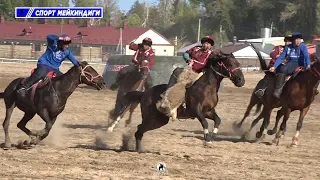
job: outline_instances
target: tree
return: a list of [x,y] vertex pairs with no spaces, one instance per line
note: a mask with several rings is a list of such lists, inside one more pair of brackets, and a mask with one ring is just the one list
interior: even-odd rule
[[137,14],[141,20],[144,20],[145,17],[146,3],[140,3],[139,0],[136,0],[130,9],[127,13],[126,15],[129,16],[133,14]]
[[[75,7],[92,7],[96,6],[96,0],[72,0],[72,1],[75,5]],[[76,19],[75,18],[74,23],[77,24],[85,25],[85,24],[87,21],[87,19]]]
[[130,15],[127,20],[127,25],[133,27],[140,27],[142,23],[142,21],[139,16],[135,13],[131,15]]
[[104,8],[104,17],[102,18],[100,23],[103,25],[107,25],[111,19],[116,13],[119,10],[118,5],[118,0],[99,0],[98,3],[98,5]]

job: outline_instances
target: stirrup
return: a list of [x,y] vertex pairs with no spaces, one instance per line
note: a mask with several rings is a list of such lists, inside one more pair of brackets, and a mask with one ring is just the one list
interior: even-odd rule
[[264,94],[264,93],[267,88],[263,88],[265,89],[257,89],[259,90],[255,91],[255,95],[257,95],[260,99]]

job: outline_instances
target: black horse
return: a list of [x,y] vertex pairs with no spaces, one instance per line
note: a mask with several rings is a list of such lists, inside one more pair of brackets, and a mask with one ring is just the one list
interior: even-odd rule
[[[237,87],[241,87],[246,83],[242,72],[240,68],[240,63],[236,60],[232,54],[223,54],[222,52],[218,52],[214,58],[210,59],[211,64],[207,67],[204,74],[190,87],[186,91],[186,111],[189,117],[186,117],[186,113],[184,113],[183,106],[178,107],[178,119],[187,118],[197,118],[200,122],[204,131],[204,139],[206,143],[210,143],[213,137],[217,134],[221,121],[220,117],[216,114],[215,108],[218,102],[218,93],[219,86],[223,78],[229,78]],[[161,100],[161,96],[167,89],[167,84],[161,84],[152,87],[144,92],[133,91],[126,94],[122,101],[123,107],[119,106],[114,112],[118,115],[123,114],[123,109],[132,103],[141,103],[142,124],[138,125],[138,129],[135,134],[136,142],[136,150],[140,153],[142,150],[141,142],[144,133],[151,130],[157,129],[165,125],[169,122],[169,117],[159,111],[156,105],[159,100]],[[214,121],[214,128],[211,137],[210,137],[208,129],[208,123],[206,117]]]
[[[53,77],[51,80],[46,77],[47,80],[33,86],[32,90],[28,92],[26,97],[23,97],[16,92],[19,89],[24,78],[18,78],[12,81],[7,87],[4,92],[0,93],[0,98],[5,100],[6,114],[3,124],[5,139],[4,147],[7,148],[11,147],[11,143],[8,130],[10,118],[15,107],[17,107],[25,113],[23,117],[17,125],[17,127],[27,134],[31,138],[31,142],[25,141],[25,145],[33,145],[37,144],[48,136],[51,129],[57,117],[64,109],[68,98],[78,86],[79,84],[83,83],[94,87],[98,90],[101,90],[104,86],[104,80],[86,61],[78,63],[81,65],[79,66],[74,66],[63,75],[57,77]],[[26,124],[37,114],[45,121],[45,128],[39,131],[31,131],[26,128]]]
[[[120,80],[119,85],[120,85],[117,94],[115,105],[115,107],[119,106],[123,97],[127,92],[134,91],[139,91],[143,92],[145,89],[145,81],[143,77],[144,75],[148,74],[148,69],[146,68],[141,68],[137,67],[137,71],[134,71],[130,73],[126,74],[124,78]],[[114,114],[114,109],[113,109],[109,111],[109,118],[111,122],[108,126],[108,131],[113,132],[114,128],[118,124],[125,114],[125,112],[121,114],[121,116]],[[129,109],[129,118],[126,120],[125,125],[126,126],[130,124],[132,119],[132,115],[139,103],[133,103],[125,109],[126,113]]]

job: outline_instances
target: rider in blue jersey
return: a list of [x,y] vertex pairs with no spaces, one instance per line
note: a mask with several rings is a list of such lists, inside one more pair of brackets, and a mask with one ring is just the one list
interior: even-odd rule
[[51,34],[47,36],[47,48],[43,55],[40,57],[37,63],[37,67],[30,77],[26,79],[22,85],[22,86],[17,92],[23,96],[25,96],[26,93],[29,88],[35,83],[41,79],[46,77],[47,74],[52,71],[56,73],[56,76],[59,76],[63,74],[59,69],[62,63],[65,59],[69,59],[74,65],[79,66],[78,62],[73,55],[71,51],[68,47],[71,42],[71,38],[66,35],[61,35],[60,37],[56,35]]
[[[297,32],[296,32],[292,34],[292,44],[286,46],[281,54],[277,59],[275,63],[269,70],[272,72],[277,71],[276,80],[276,88],[274,92],[274,96],[278,98],[279,98],[282,92],[282,89],[284,85],[286,76],[294,73],[296,68],[300,66],[304,67],[305,70],[310,69],[311,65],[310,58],[308,52],[307,46],[303,43],[301,42],[302,38],[303,38],[301,33]],[[282,63],[287,57],[288,61],[286,64],[282,64]]]

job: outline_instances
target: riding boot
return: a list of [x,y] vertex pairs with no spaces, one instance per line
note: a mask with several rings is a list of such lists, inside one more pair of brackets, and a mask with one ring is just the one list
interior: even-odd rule
[[17,94],[18,92],[21,96],[25,97],[25,96],[27,92],[31,87],[33,85],[42,78],[39,78],[36,72],[32,74],[29,78],[25,79],[25,80],[20,89],[17,90]]
[[286,74],[278,73],[276,76],[276,84],[274,94],[275,97],[280,98],[285,81]]

